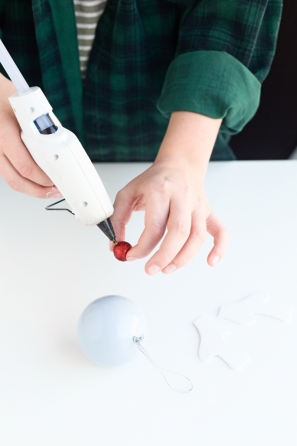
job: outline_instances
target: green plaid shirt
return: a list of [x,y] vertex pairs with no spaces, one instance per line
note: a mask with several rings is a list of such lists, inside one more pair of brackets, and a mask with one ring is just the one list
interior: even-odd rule
[[108,0],[105,10],[99,21],[88,65],[85,85],[83,88],[80,70],[73,0],[0,0],[0,30],[3,41],[29,84],[41,87],[63,125],[76,133],[93,161],[152,161],[156,155],[166,131],[170,114],[174,111],[191,111],[215,118],[225,118],[211,159],[232,159],[232,153],[225,142],[229,136],[240,131],[256,112],[259,102],[261,83],[269,71],[274,54],[282,7],[282,0]]

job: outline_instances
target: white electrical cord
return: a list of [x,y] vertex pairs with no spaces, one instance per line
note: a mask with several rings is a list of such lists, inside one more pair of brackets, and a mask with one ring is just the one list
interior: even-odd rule
[[0,40],[0,61],[7,73],[16,88],[20,94],[24,93],[30,90],[30,88],[10,55],[3,43],[1,39]]

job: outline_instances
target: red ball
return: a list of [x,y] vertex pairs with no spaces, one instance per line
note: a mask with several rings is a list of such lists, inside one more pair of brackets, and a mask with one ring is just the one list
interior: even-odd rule
[[114,248],[114,256],[120,261],[127,261],[126,256],[128,252],[132,247],[129,243],[124,241],[121,241],[117,243]]

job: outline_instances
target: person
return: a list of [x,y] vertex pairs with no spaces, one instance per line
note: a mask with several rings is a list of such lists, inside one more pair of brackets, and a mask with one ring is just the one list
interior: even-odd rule
[[[136,245],[129,252],[127,259],[132,260],[148,257],[162,239],[159,249],[146,261],[145,270],[150,276],[160,271],[167,274],[185,265],[197,252],[205,240],[207,232],[214,238],[214,245],[207,258],[208,265],[215,266],[224,255],[228,241],[227,229],[210,208],[203,184],[209,160],[230,160],[235,158],[227,143],[230,135],[239,132],[255,113],[259,103],[261,84],[269,72],[275,50],[282,8],[282,0],[110,0],[104,1],[60,0],[0,0],[0,22],[1,38],[29,84],[41,87],[62,124],[75,133],[94,162],[121,162],[154,161],[148,169],[124,187],[116,196],[112,221],[118,240],[125,240],[125,229],[133,211],[145,210],[145,227]],[[20,130],[7,98],[16,91],[1,67],[0,90],[0,174],[13,189],[37,197],[44,197],[52,188],[52,182],[33,161],[20,138]],[[91,49],[87,55],[82,55],[84,43],[90,43],[91,37],[83,34],[86,29],[94,30]],[[99,16],[98,25],[89,23],[88,19]],[[88,15],[87,8],[94,8]]]

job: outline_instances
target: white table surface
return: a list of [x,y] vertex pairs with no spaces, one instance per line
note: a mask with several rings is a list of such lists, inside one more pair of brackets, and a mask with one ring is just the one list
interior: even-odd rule
[[[218,357],[206,364],[198,359],[199,335],[192,323],[202,312],[215,317],[221,304],[239,300],[257,290],[270,291],[274,302],[297,305],[297,161],[277,161],[272,162],[238,162],[212,163],[209,169],[206,185],[211,206],[228,227],[231,235],[228,254],[215,269],[206,265],[206,257],[211,245],[210,237],[193,262],[172,275],[148,277],[143,271],[144,261],[121,263],[116,261],[108,249],[108,241],[97,227],[87,228],[67,213],[44,212],[44,202],[12,192],[0,179],[0,441],[3,446],[51,446],[55,445],[120,446],[296,446],[297,392],[297,338],[296,315],[289,324],[262,316],[256,316],[256,323],[247,328],[223,319],[218,320],[231,328],[230,343],[248,352],[252,359],[244,369],[235,373]],[[194,390],[189,394],[179,394],[170,389],[161,376],[140,352],[136,361],[114,369],[103,369],[90,363],[80,351],[76,336],[77,321],[84,308],[94,299],[109,294],[119,294],[135,300],[145,312],[150,328],[145,346],[158,364],[185,374],[193,380]],[[119,189],[149,165],[143,164],[105,164],[97,167],[112,200]],[[130,223],[126,240],[135,243],[142,227],[143,213],[136,213]]]

